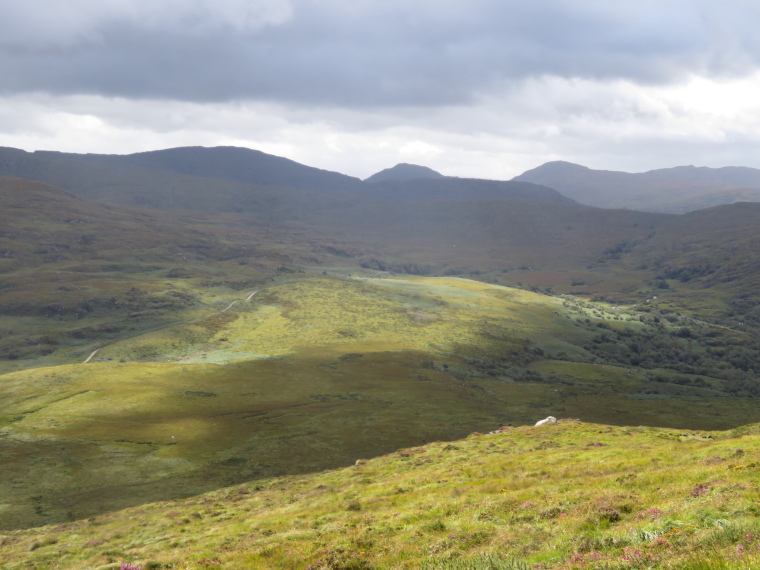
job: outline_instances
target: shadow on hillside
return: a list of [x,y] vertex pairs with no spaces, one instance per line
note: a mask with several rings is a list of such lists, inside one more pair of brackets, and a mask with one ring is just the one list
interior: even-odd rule
[[[6,505],[0,525],[5,530],[86,518],[143,503],[181,498],[256,479],[306,473],[352,465],[358,460],[433,441],[458,439],[474,431],[488,432],[502,425],[532,423],[548,415],[600,423],[703,429],[724,429],[760,420],[760,412],[751,398],[732,398],[700,386],[652,380],[647,370],[563,360],[555,351],[557,339],[539,338],[507,351],[497,325],[490,321],[481,327],[482,346],[450,346],[445,355],[411,351],[344,353],[308,348],[291,357],[215,365],[98,365],[88,368],[95,384],[62,399],[22,413],[5,424],[0,441],[3,469],[0,475],[0,504]],[[46,381],[55,387],[72,380],[57,369],[46,369]]]

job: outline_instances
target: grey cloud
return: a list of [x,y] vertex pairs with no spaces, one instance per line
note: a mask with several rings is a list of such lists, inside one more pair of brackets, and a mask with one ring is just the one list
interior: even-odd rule
[[289,0],[162,0],[158,2],[151,0],[68,0],[64,3],[53,0],[40,0],[33,3],[20,0],[0,0],[0,48],[17,52],[42,53],[58,50],[68,51],[103,46],[105,38],[111,28],[126,27],[157,31],[175,37],[194,36],[200,39],[231,30],[237,33],[255,32],[267,26],[279,24],[291,18],[292,10]]
[[87,93],[132,98],[159,98],[190,101],[264,100],[327,106],[432,106],[465,104],[503,84],[541,75],[609,80],[619,78],[648,83],[666,83],[691,74],[740,75],[754,70],[760,60],[760,41],[753,27],[760,15],[760,7],[746,0],[687,0],[619,2],[604,0],[393,0],[165,0],[77,0],[65,3],[67,12],[57,0],[38,0],[33,5],[14,0],[0,0],[0,91],[7,94],[37,91],[59,94]]

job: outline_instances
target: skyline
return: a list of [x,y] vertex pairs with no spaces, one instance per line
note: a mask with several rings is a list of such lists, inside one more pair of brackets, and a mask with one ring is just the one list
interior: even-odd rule
[[78,0],[64,5],[44,0],[31,5],[14,0],[0,0],[0,145],[33,150],[126,154],[182,146],[242,146],[281,156],[309,165],[362,178],[401,162],[424,165],[450,176],[507,179],[552,160],[564,160],[597,169],[637,172],[682,165],[760,167],[760,42],[753,29],[760,7],[741,0],[716,4],[698,0],[613,5],[595,0],[434,2],[430,0],[374,2],[359,0],[209,0],[149,2],[145,0]]

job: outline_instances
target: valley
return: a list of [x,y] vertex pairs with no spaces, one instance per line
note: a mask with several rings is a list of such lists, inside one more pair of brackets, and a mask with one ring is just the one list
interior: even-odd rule
[[[203,149],[155,156],[76,158],[87,167],[79,172],[62,156],[43,171],[56,173],[69,189],[21,178],[0,177],[0,541],[16,548],[41,529],[70,529],[88,520],[118,521],[120,509],[159,509],[161,504],[191,505],[240,489],[287,485],[313,477],[349,477],[358,459],[379,466],[400,449],[440,449],[441,443],[503,428],[548,448],[580,445],[569,429],[577,424],[587,440],[600,433],[650,434],[655,443],[683,436],[706,444],[736,436],[724,431],[760,422],[758,265],[759,204],[728,204],[679,215],[586,207],[544,186],[441,177],[367,182],[257,156],[263,166],[243,168],[239,153],[215,149],[212,162],[203,163]],[[78,546],[67,569],[85,559],[120,566],[132,546],[93,558]],[[556,438],[544,439],[526,427],[549,415],[561,418]],[[267,547],[285,567],[300,567],[266,539],[248,554],[260,563]],[[488,551],[485,542],[440,547],[439,554],[461,552],[473,559]],[[28,551],[37,568],[55,568],[41,546]],[[310,550],[307,557],[321,568],[346,568]],[[165,189],[190,188],[177,205]],[[90,189],[77,193],[78,180],[92,176]],[[120,188],[119,193],[84,196],[107,187]],[[241,560],[231,556],[217,566],[234,568]],[[474,461],[486,460],[489,450],[479,445]],[[11,568],[23,568],[26,555],[16,554]],[[207,207],[218,189],[220,209]],[[192,553],[209,561],[218,554]],[[154,196],[149,210],[141,197]],[[118,162],[125,176],[114,179]],[[649,450],[650,439],[634,444]]]
[[[317,471],[434,440],[455,438],[503,424],[522,425],[551,414],[597,422],[634,425],[673,425],[694,429],[726,429],[741,423],[760,421],[753,375],[742,370],[742,357],[754,360],[760,348],[749,335],[672,315],[654,323],[652,314],[452,277],[396,277],[360,270],[349,277],[314,272],[277,277],[263,283],[253,296],[247,288],[234,295],[193,289],[194,297],[204,299],[204,307],[172,312],[176,321],[139,333],[106,333],[108,326],[91,327],[85,345],[54,350],[46,360],[72,363],[34,367],[4,374],[0,386],[0,450],[5,458],[0,493],[5,528],[79,519],[146,501],[182,497],[257,478]],[[741,348],[734,365],[726,356]]]

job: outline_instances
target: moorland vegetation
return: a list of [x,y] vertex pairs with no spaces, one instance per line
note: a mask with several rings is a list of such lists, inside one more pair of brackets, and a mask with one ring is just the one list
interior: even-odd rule
[[746,569],[760,566],[760,522],[758,518],[758,426],[723,432],[609,426],[564,420],[552,426],[504,428],[492,434],[477,434],[452,442],[433,442],[372,459],[362,459],[354,466],[312,474],[264,478],[183,500],[156,502],[71,522],[26,530],[2,531],[4,569],[49,569],[269,568],[310,570],[417,568],[453,570],[598,569],[662,568],[681,569]]
[[[60,178],[67,190],[22,178],[0,178],[0,538],[3,568],[161,567],[280,568],[689,568],[751,568],[757,558],[755,427],[737,427],[760,421],[756,364],[760,355],[757,259],[759,205],[727,205],[680,215],[586,208],[543,186],[438,178],[365,182],[256,155],[256,164],[240,164],[250,154],[216,149],[207,163],[204,148],[131,157],[58,157],[42,171],[34,156],[14,156],[28,170]],[[557,426],[525,427],[550,414],[564,419]],[[153,196],[152,209],[139,208],[141,196]],[[108,188],[94,201],[82,196]]]

